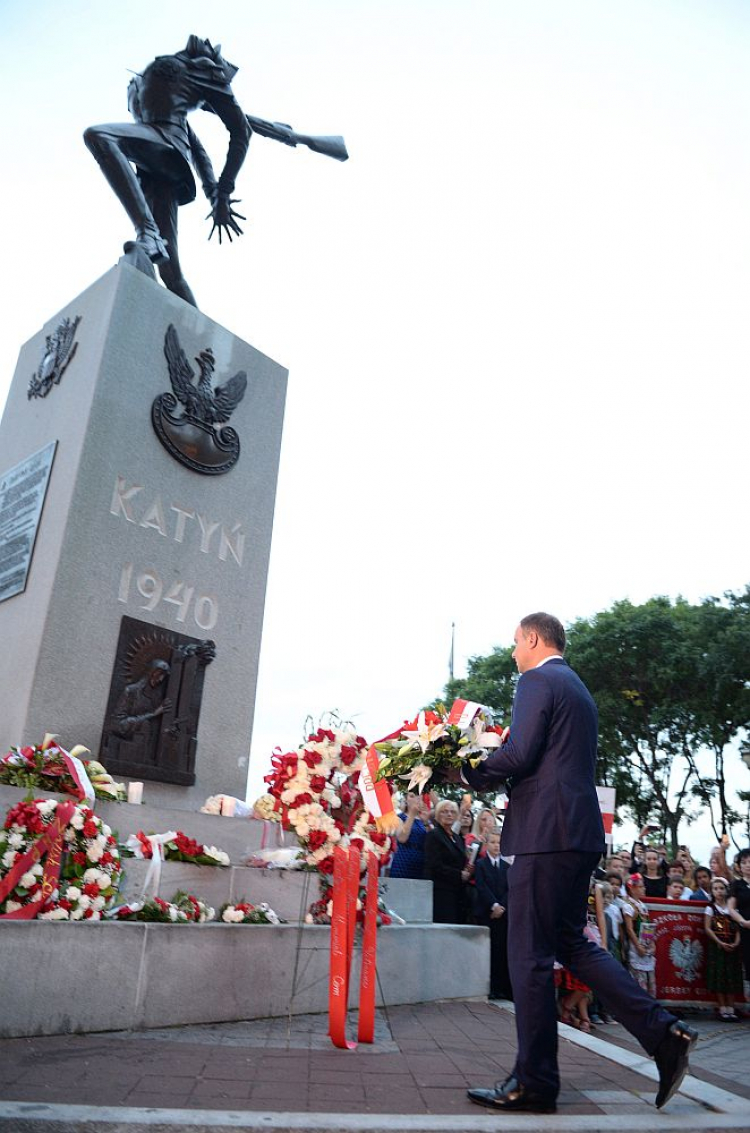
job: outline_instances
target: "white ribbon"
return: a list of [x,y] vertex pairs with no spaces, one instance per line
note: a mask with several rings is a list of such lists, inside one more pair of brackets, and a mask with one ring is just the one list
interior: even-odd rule
[[[147,837],[153,853],[141,888],[140,899],[145,901],[150,897],[158,897],[161,875],[161,867],[164,860],[163,846],[176,837],[177,831],[169,831],[162,834],[152,834]],[[144,859],[143,845],[136,835],[131,835],[126,842],[127,848],[133,851],[135,858]]]

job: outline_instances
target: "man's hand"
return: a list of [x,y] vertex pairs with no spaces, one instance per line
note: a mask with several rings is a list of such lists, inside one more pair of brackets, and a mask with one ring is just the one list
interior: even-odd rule
[[492,919],[498,919],[504,915],[506,908],[496,903],[492,908],[490,915]]
[[243,230],[239,227],[237,220],[247,220],[244,216],[235,211],[232,207],[233,204],[239,203],[239,199],[233,199],[226,195],[217,192],[213,200],[212,209],[207,218],[213,220],[209,241],[213,235],[214,231],[218,232],[219,243],[222,243],[222,231],[232,243],[232,231],[236,235],[243,235]]

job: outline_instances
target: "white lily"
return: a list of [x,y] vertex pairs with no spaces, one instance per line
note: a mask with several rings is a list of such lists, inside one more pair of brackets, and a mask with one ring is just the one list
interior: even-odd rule
[[409,780],[407,788],[410,791],[416,787],[421,795],[424,787],[431,777],[433,772],[432,769],[423,763],[419,763],[410,769],[410,771],[399,776],[399,778]]
[[431,725],[427,725],[425,711],[421,711],[418,716],[416,729],[403,729],[402,734],[407,740],[407,747],[401,750],[409,750],[418,747],[424,754],[430,744],[445,734],[445,726],[442,722]]

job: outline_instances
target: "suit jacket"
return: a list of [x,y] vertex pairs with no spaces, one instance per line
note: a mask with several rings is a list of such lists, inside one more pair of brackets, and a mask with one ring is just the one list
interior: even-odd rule
[[478,790],[486,790],[508,781],[509,801],[502,832],[502,851],[506,856],[569,850],[602,853],[605,847],[603,824],[595,786],[598,716],[596,706],[584,684],[562,658],[553,658],[540,667],[522,673],[517,686],[508,740],[476,768],[463,771],[467,783]]
[[425,878],[432,880],[435,888],[455,890],[464,885],[461,874],[466,865],[466,854],[464,841],[461,835],[456,835],[457,842],[447,836],[441,827],[436,826],[426,834],[424,845],[425,859]]
[[500,859],[497,867],[493,867],[489,858],[485,857],[477,859],[475,869],[475,886],[476,900],[475,911],[477,916],[485,921],[489,920],[492,907],[496,902],[507,909],[508,905],[508,863]]

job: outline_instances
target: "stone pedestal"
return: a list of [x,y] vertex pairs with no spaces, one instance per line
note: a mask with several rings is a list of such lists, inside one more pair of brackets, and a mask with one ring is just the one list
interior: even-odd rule
[[[283,368],[122,261],[48,323],[23,347],[0,430],[0,476],[56,440],[56,450],[25,590],[0,602],[0,747],[40,742],[45,731],[57,732],[66,747],[81,743],[98,755],[123,615],[146,624],[143,634],[215,642],[216,658],[205,667],[192,786],[147,780],[143,796],[151,804],[195,809],[209,793],[223,792],[244,797],[250,744],[287,375]],[[159,440],[152,423],[153,400],[172,389],[163,345],[171,323],[197,380],[201,374],[198,356],[212,350],[213,386],[225,385],[239,370],[247,373],[247,389],[228,422],[240,437],[239,461],[224,474],[203,475],[180,463]],[[76,349],[61,378],[44,397],[27,398],[29,383],[45,355],[45,340],[65,319],[81,318],[75,330]],[[183,707],[172,706],[178,733]]]

